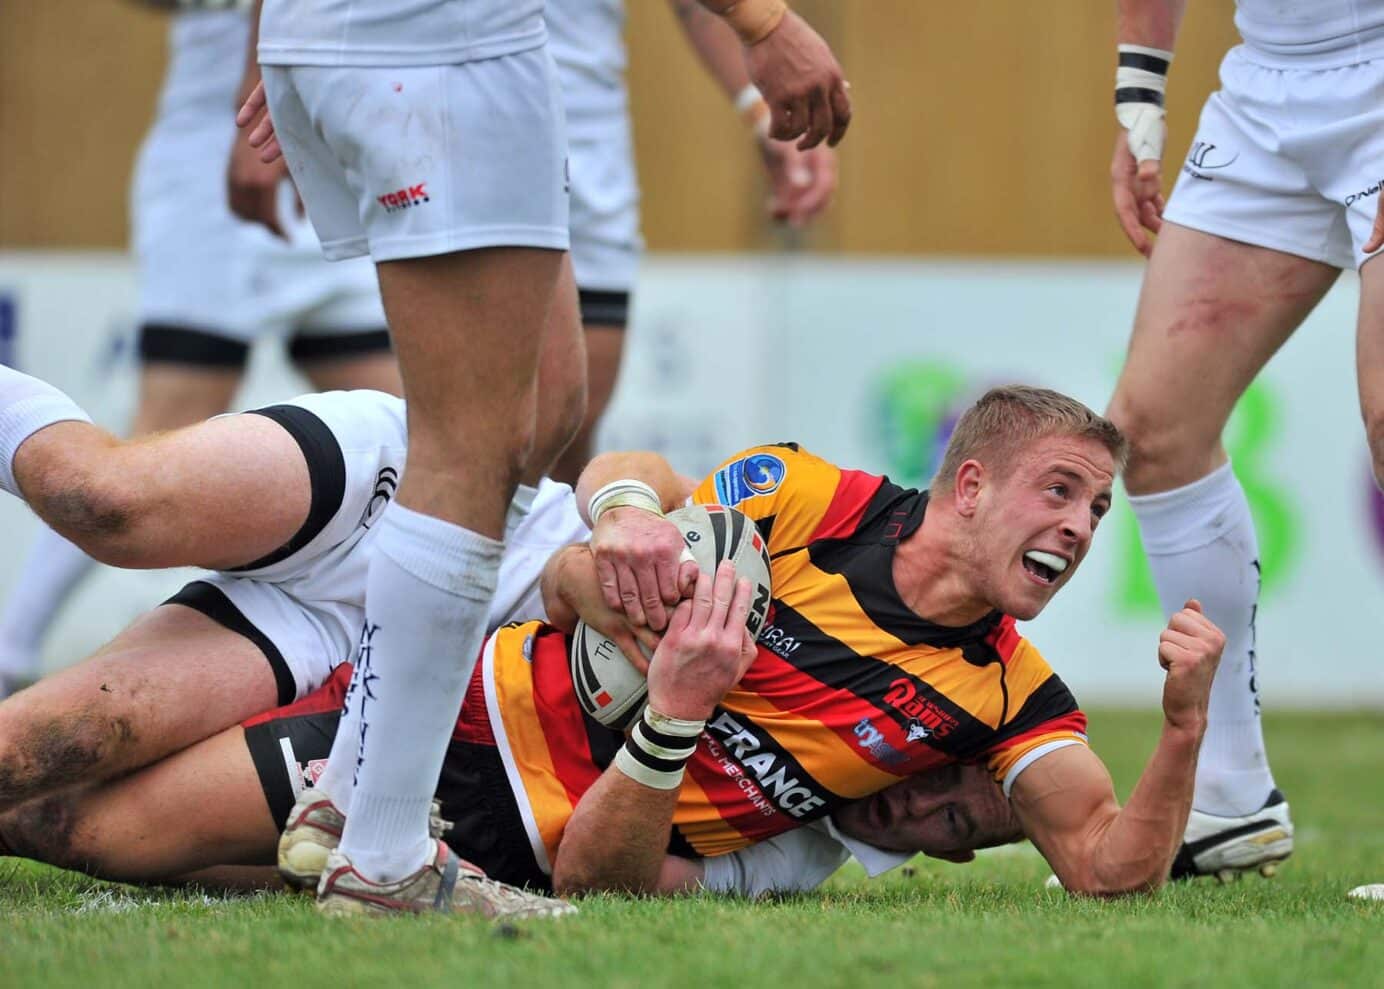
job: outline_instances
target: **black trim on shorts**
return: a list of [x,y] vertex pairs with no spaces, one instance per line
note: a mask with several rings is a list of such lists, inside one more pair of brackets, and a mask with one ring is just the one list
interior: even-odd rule
[[208,368],[243,369],[247,364],[250,348],[247,343],[211,332],[174,324],[146,323],[139,327],[138,352],[141,363],[166,363]]
[[301,767],[314,760],[326,760],[330,753],[340,717],[340,710],[273,719],[255,724],[245,729],[245,739],[264,795],[277,829],[281,832],[285,826],[295,802],[293,782],[289,776],[280,739],[289,738],[294,757]]
[[386,327],[363,331],[320,334],[296,333],[288,342],[288,354],[294,363],[311,363],[375,355],[392,351],[389,333]]
[[[455,740],[449,743],[436,794],[441,804],[441,817],[453,825],[443,838],[458,855],[482,868],[494,880],[551,892],[551,878],[541,870],[534,856],[498,750],[488,745]],[[311,761],[328,758],[340,719],[339,710],[271,719],[245,728],[245,738],[265,797],[278,828],[282,829],[296,800],[279,739],[288,738],[299,767],[306,767]]]
[[297,692],[296,682],[282,654],[274,643],[243,614],[221,589],[205,581],[192,581],[163,603],[182,605],[196,610],[225,628],[242,636],[254,644],[265,655],[275,678],[279,706],[294,702]]
[[578,288],[580,316],[584,325],[600,325],[624,329],[628,325],[628,321],[631,293],[627,291],[609,291]]
[[296,440],[304,456],[310,477],[311,497],[308,515],[301,527],[287,543],[264,557],[243,566],[227,570],[232,573],[263,568],[283,561],[306,546],[322,532],[340,508],[344,499],[346,480],[345,460],[340,445],[328,426],[315,414],[299,406],[278,405],[250,411],[246,414],[261,415],[279,424]]

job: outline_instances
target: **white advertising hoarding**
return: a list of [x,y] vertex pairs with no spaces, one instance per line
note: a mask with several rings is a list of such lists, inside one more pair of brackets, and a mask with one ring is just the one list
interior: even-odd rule
[[[887,474],[903,484],[924,484],[955,415],[988,385],[1021,380],[1064,390],[1099,409],[1105,405],[1120,364],[1138,290],[1139,264],[653,257],[643,268],[622,382],[601,436],[603,446],[659,448],[687,473],[704,473],[725,456],[751,443],[790,440],[842,464]],[[1384,704],[1384,666],[1374,642],[1376,602],[1384,602],[1384,507],[1373,489],[1355,398],[1352,345],[1357,285],[1348,274],[1267,370],[1237,411],[1226,439],[1258,520],[1265,584],[1258,625],[1260,683],[1269,706]],[[0,360],[11,360],[69,390],[101,423],[120,429],[130,406],[133,287],[129,265],[117,256],[0,255]],[[1118,500],[1081,572],[1027,632],[1083,700],[1156,703],[1160,677],[1153,651],[1161,621],[1128,507]],[[90,583],[64,615],[46,656],[50,665],[71,661],[182,578],[104,574]],[[242,406],[274,401],[302,388],[272,347],[257,352]],[[8,498],[0,507],[0,594],[9,586],[35,523]]]

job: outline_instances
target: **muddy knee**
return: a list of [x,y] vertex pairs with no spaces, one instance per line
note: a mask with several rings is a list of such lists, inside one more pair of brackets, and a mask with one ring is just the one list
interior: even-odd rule
[[90,871],[92,855],[76,837],[77,816],[75,799],[68,795],[56,795],[28,802],[0,817],[0,839],[9,854],[69,869]]
[[0,809],[74,783],[99,780],[119,770],[118,758],[136,739],[128,718],[87,712],[68,712],[56,717],[23,718],[22,707],[16,713],[22,716],[6,719],[0,726]]

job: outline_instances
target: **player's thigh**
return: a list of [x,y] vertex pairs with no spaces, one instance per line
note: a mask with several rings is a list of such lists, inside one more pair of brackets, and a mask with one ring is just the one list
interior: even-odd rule
[[1237,400],[1264,366],[1328,290],[1340,272],[1329,265],[1273,250],[1245,244],[1169,223],[1164,227],[1146,271],[1126,361],[1111,402],[1110,417],[1131,436],[1132,452],[1127,481],[1132,491],[1159,490],[1186,484],[1206,474],[1221,462],[1220,434]]
[[1360,268],[1360,297],[1357,332],[1357,369],[1360,407],[1373,462],[1376,478],[1384,478],[1384,266],[1375,257]]
[[148,547],[140,567],[193,565],[222,570],[256,561],[287,544],[307,519],[313,493],[308,463],[300,443],[285,427],[264,415],[245,414],[217,417],[188,428],[126,444],[113,452],[109,471],[128,499],[137,505],[137,526],[129,538]]
[[272,865],[278,833],[245,740],[245,732],[238,724],[119,779],[75,788],[25,803],[0,817],[0,832],[8,845],[24,856],[116,880],[140,882],[176,879],[216,866]]
[[191,609],[170,604],[146,614],[87,660],[43,680],[0,704],[0,804],[9,804],[76,783],[106,780],[154,762],[275,705],[279,698],[275,675],[265,655],[251,641]]
[[131,430],[134,437],[191,426],[227,410],[244,375],[239,367],[217,367],[168,361],[143,364],[140,370],[138,404]]

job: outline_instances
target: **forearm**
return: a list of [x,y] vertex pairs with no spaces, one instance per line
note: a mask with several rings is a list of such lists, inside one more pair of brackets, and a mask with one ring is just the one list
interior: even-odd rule
[[[568,894],[606,890],[640,893],[659,892],[678,789],[660,790],[637,782],[612,765],[581,798],[564,832],[553,869],[553,887],[559,894]],[[665,877],[676,884],[677,876]]]
[[703,67],[729,98],[734,99],[751,83],[744,61],[742,44],[731,27],[696,0],[669,0],[678,18],[684,34]]
[[591,497],[604,486],[616,480],[631,479],[641,481],[653,488],[665,512],[681,506],[694,487],[689,480],[678,474],[662,456],[651,452],[634,451],[602,454],[593,459],[583,472],[576,486],[577,505],[584,519],[589,525],[588,508]]
[[262,10],[262,0],[255,0],[249,11],[249,29],[241,83],[238,88],[232,112],[238,111],[251,92],[260,81],[261,74],[257,53],[259,28]]
[[1174,50],[1177,33],[1185,10],[1186,0],[1117,0],[1117,44],[1132,44],[1167,51]]
[[754,45],[772,33],[782,20],[788,10],[783,0],[698,0],[701,6],[725,21],[735,32],[744,45]]
[[1190,730],[1165,724],[1158,744],[1126,805],[1110,820],[1090,856],[1090,873],[1096,888],[1089,891],[1103,894],[1150,891],[1164,883],[1182,838],[1190,811],[1198,753],[1204,729]]

